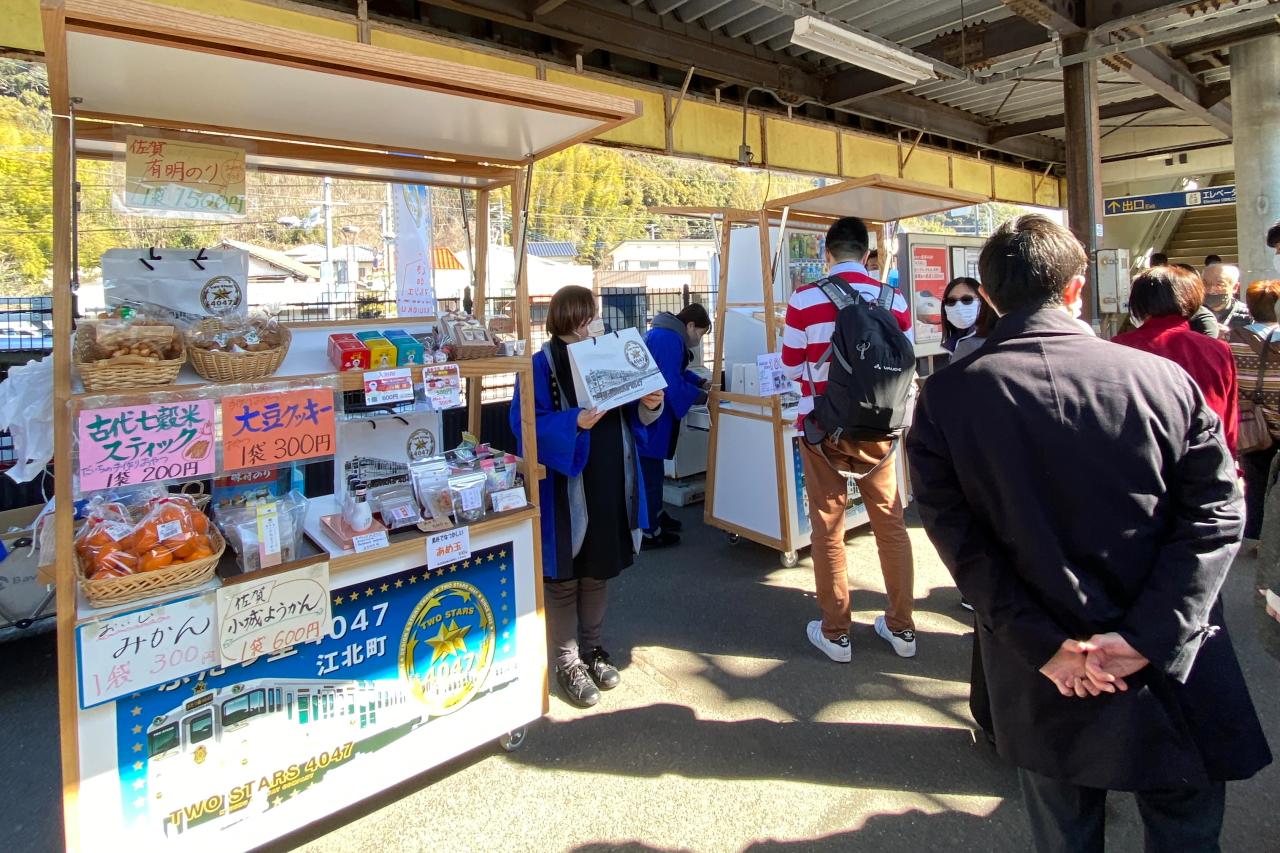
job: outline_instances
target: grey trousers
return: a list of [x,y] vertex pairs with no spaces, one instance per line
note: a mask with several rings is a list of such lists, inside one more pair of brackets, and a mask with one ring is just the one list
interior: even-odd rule
[[[1019,768],[1019,779],[1037,853],[1101,853],[1104,849],[1104,817],[1107,790],[1080,786],[1047,777]],[[1208,787],[1134,792],[1144,827],[1144,853],[1220,853],[1219,838],[1225,810],[1225,783],[1215,782]]]
[[563,668],[580,660],[580,649],[588,653],[593,648],[602,645],[602,632],[607,603],[607,581],[587,578],[562,581],[545,581],[544,588],[549,650],[556,668]]

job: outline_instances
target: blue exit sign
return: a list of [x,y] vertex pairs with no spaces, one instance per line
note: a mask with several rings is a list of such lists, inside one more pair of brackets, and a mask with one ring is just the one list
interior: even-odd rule
[[1111,216],[1158,212],[1158,211],[1196,208],[1236,204],[1235,185],[1228,185],[1191,190],[1104,199],[1104,215]]

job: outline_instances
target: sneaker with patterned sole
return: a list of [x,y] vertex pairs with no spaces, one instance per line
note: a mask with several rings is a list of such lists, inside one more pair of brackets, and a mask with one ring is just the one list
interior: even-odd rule
[[896,632],[890,631],[883,615],[876,617],[874,627],[877,634],[888,643],[900,657],[908,658],[916,656],[916,644],[915,631],[908,629]]
[[572,704],[580,708],[586,708],[596,705],[600,698],[600,692],[591,677],[587,666],[582,661],[576,661],[566,667],[558,668],[556,672],[556,679],[565,698]]
[[597,646],[592,649],[585,659],[589,674],[596,686],[602,690],[611,690],[620,683],[620,673],[612,664],[608,654],[602,647]]
[[823,633],[821,620],[808,622],[806,634],[810,642],[832,660],[839,663],[849,663],[851,659],[851,652],[849,639],[846,633],[833,640],[826,637]]

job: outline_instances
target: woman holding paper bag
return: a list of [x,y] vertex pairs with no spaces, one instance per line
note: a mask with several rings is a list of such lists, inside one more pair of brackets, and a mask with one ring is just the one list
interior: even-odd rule
[[[548,471],[540,486],[546,613],[557,682],[568,701],[582,708],[599,701],[600,690],[614,688],[620,679],[601,643],[607,600],[607,581],[631,565],[648,523],[637,443],[643,444],[647,427],[661,416],[664,392],[656,391],[635,402],[604,412],[579,407],[567,346],[599,333],[594,293],[581,286],[567,286],[554,293],[548,309],[547,330],[551,338],[533,358],[534,388],[538,460]],[[520,395],[524,390],[518,384],[511,409],[511,425],[521,446]]]

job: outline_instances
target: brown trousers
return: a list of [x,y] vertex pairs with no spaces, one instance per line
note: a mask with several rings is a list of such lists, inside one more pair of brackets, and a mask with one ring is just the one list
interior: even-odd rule
[[[844,538],[847,483],[845,476],[831,466],[859,474],[869,471],[893,446],[891,442],[856,442],[845,439],[824,441],[821,449],[802,440],[800,444],[811,527],[811,552],[824,635],[832,640],[848,632],[851,624],[850,603]],[[904,508],[898,490],[895,460],[890,458],[875,472],[862,478],[858,483],[877,545],[888,601],[885,613],[887,625],[893,631],[913,629],[913,554],[903,515]]]

